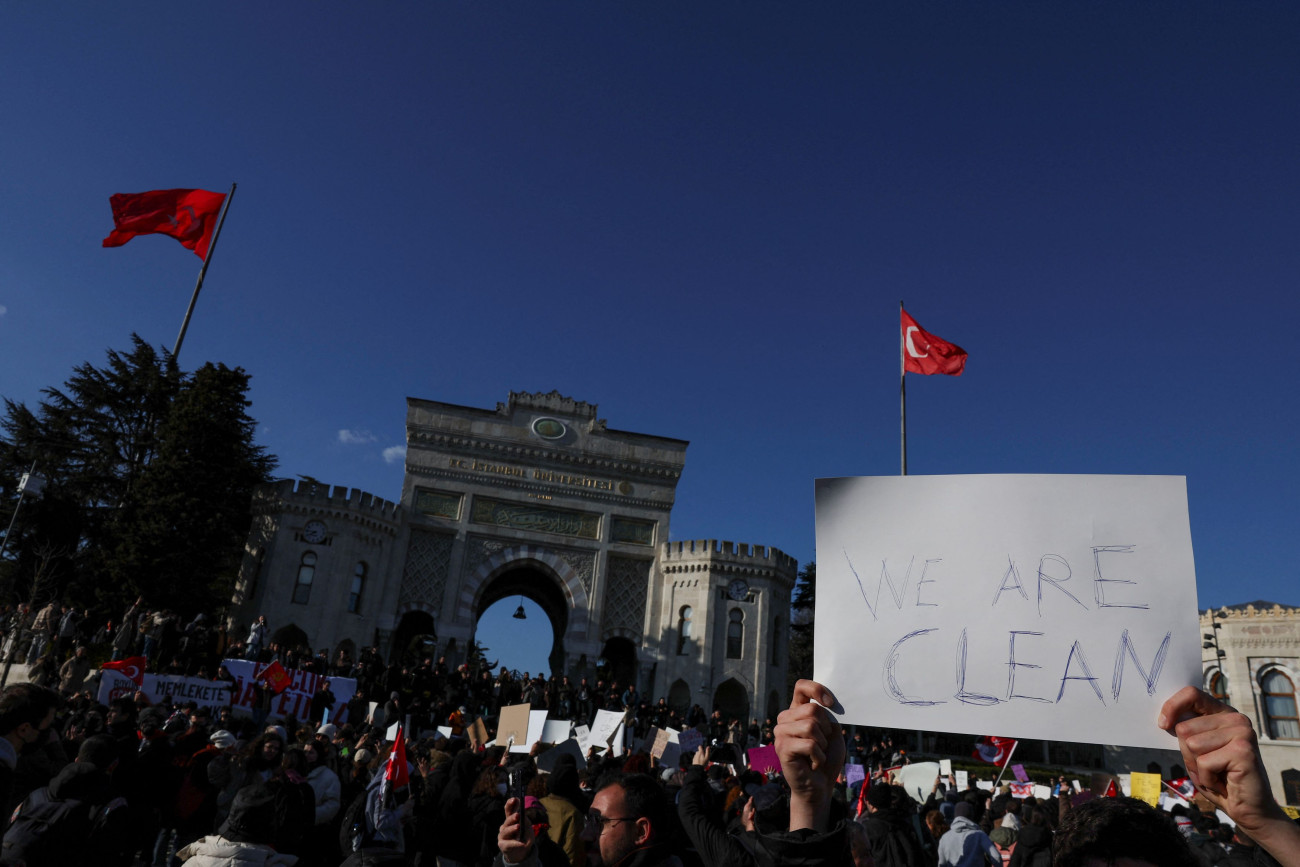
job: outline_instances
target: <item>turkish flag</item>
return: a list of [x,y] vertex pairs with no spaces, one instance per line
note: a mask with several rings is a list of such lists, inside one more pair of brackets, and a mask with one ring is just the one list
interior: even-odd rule
[[976,742],[976,748],[972,755],[986,762],[999,766],[1004,766],[1009,759],[1017,742],[1015,738],[995,737],[983,737]]
[[389,755],[381,785],[381,803],[391,807],[403,800],[409,785],[409,768],[407,760],[402,726],[399,723],[394,743]]
[[264,681],[274,694],[278,695],[290,685],[292,679],[280,662],[276,660],[269,664],[254,676],[258,679]]
[[120,247],[138,235],[161,233],[175,238],[186,248],[192,250],[202,259],[206,259],[221,207],[226,198],[225,194],[195,189],[154,190],[136,194],[115,194],[110,199],[115,229],[103,241],[103,247]]
[[142,685],[143,677],[148,660],[142,656],[136,656],[117,661],[103,663],[101,669],[117,671],[129,678],[138,686]]
[[955,344],[950,343],[924,330],[906,311],[901,310],[901,329],[904,352],[904,371],[923,375],[940,374],[960,376],[963,371],[967,356],[967,352]]

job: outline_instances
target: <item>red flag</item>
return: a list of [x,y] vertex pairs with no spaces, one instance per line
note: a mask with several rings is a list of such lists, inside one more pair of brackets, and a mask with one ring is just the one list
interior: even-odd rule
[[407,760],[402,726],[399,723],[394,743],[390,752],[381,785],[381,803],[391,808],[400,798],[401,791],[409,786],[409,769]]
[[221,207],[226,198],[225,194],[195,189],[154,190],[136,194],[115,194],[110,199],[115,228],[103,242],[104,247],[120,247],[138,235],[160,233],[176,238],[186,248],[192,250],[202,259],[206,259]]
[[119,671],[123,675],[131,679],[138,687],[142,685],[143,676],[147,665],[147,659],[142,656],[137,656],[118,661],[102,663],[102,669]]
[[1196,790],[1194,785],[1189,778],[1185,777],[1175,778],[1163,784],[1178,796],[1187,801],[1191,801],[1196,794]]
[[962,375],[968,353],[960,347],[925,331],[906,311],[901,310],[901,325],[904,348],[904,372],[928,375],[935,374]]
[[986,762],[999,766],[1004,766],[1011,756],[1017,742],[1016,739],[1000,737],[984,737],[977,740],[975,750],[971,755]]
[[1118,788],[1114,779],[1109,781],[1109,782],[1103,797],[1111,798],[1115,798],[1119,796]]
[[274,694],[278,695],[290,685],[292,679],[280,662],[276,660],[266,666],[255,675],[256,679],[264,681]]

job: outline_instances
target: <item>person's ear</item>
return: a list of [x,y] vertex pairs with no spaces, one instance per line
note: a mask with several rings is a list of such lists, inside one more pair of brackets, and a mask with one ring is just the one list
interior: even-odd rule
[[638,847],[647,845],[651,842],[652,834],[651,822],[648,818],[642,817],[636,820],[637,834],[635,842]]

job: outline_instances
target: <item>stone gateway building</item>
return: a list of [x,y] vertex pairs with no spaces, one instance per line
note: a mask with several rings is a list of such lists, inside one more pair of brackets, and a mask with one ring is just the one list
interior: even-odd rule
[[253,520],[234,600],[234,621],[245,626],[259,614],[266,614],[276,640],[350,652],[374,643],[389,660],[444,654],[452,664],[464,660],[479,618],[493,602],[524,595],[543,608],[554,630],[549,671],[635,683],[643,694],[683,708],[696,704],[745,718],[777,715],[785,700],[787,619],[798,564],[776,548],[710,540],[669,542],[669,522],[688,442],[612,429],[596,415],[598,407],[553,393],[514,393],[492,410],[408,398],[405,475],[400,505],[354,489],[287,480],[262,487],[254,495]]

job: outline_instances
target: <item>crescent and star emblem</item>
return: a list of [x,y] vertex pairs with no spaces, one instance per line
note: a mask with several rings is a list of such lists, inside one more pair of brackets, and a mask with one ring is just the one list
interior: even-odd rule
[[913,342],[912,333],[921,330],[916,326],[907,326],[905,334],[905,343],[908,354],[914,358],[923,358],[928,357],[928,344],[926,353],[918,353]]

